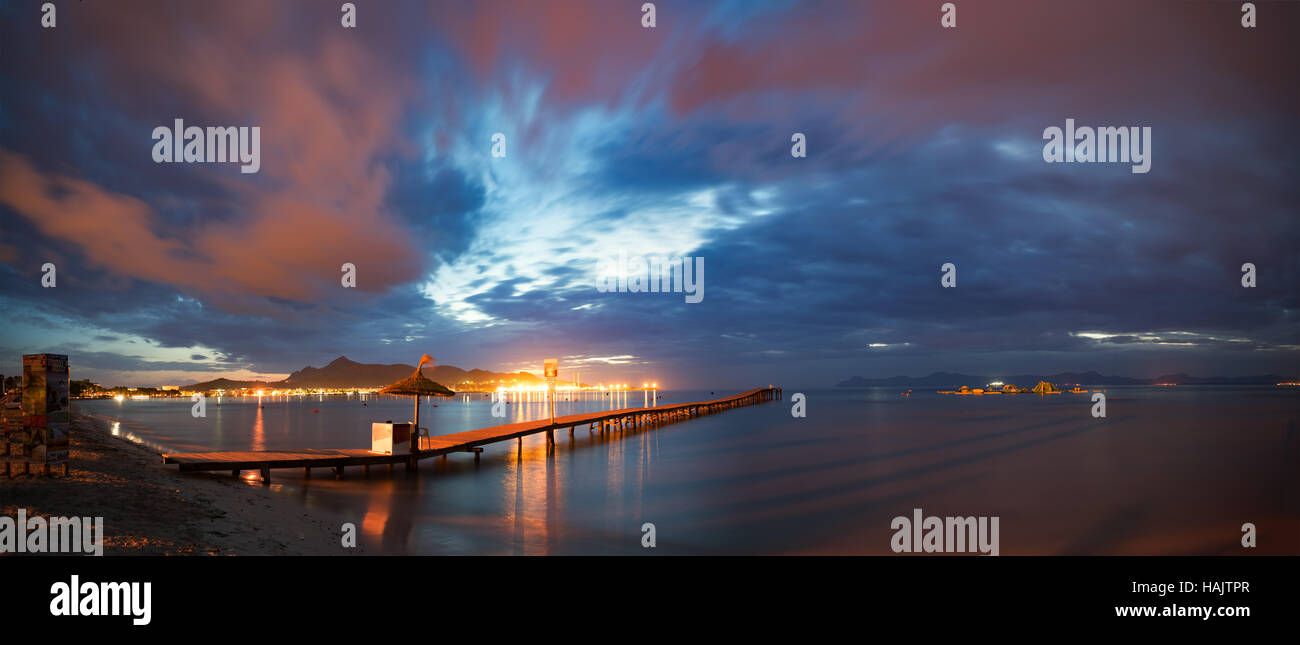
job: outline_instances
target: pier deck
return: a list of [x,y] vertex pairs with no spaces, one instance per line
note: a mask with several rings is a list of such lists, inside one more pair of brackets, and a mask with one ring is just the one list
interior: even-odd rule
[[410,454],[387,455],[364,449],[306,449],[263,451],[229,451],[162,454],[163,464],[177,464],[180,472],[201,471],[230,471],[237,477],[242,470],[259,470],[264,485],[269,485],[271,469],[304,468],[309,476],[312,468],[333,468],[336,477],[343,477],[344,467],[405,464],[408,471],[417,470],[419,460],[459,452],[474,453],[477,461],[484,445],[516,439],[522,444],[522,437],[546,432],[548,449],[554,448],[554,430],[567,428],[572,437],[574,428],[585,425],[602,433],[615,428],[634,428],[646,423],[661,423],[685,419],[726,409],[778,399],[782,393],[781,388],[756,388],[721,399],[644,408],[628,408],[573,415],[508,424],[451,434],[420,438],[420,450]]

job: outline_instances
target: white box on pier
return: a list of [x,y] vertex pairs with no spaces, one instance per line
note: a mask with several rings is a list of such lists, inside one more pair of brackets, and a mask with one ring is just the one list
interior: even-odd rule
[[410,441],[411,423],[398,423],[386,422],[384,423],[372,423],[372,452],[391,455],[410,454]]

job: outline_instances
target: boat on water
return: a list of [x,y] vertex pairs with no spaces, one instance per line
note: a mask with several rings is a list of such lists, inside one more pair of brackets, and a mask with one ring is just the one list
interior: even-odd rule
[[1052,384],[1045,381],[1041,381],[1033,388],[1032,392],[1045,395],[1046,394],[1058,394],[1062,392]]
[[[1013,384],[1003,384],[1000,382],[989,383],[987,388],[971,388],[968,386],[962,386],[957,390],[940,390],[936,393],[943,394],[970,395],[993,395],[1027,393],[1032,391],[1028,388],[1019,387]],[[1048,383],[1048,385],[1053,391],[1048,393],[1061,393]],[[995,383],[1000,387],[994,388]]]

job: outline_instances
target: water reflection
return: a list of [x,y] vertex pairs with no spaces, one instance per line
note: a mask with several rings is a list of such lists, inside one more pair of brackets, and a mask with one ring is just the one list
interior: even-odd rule
[[[1200,390],[1192,394],[1131,388],[1118,397],[1124,410],[1101,423],[1077,414],[1079,399],[1004,398],[975,401],[896,393],[817,393],[818,417],[793,420],[782,402],[736,409],[680,423],[583,433],[584,426],[549,452],[543,435],[487,446],[479,466],[468,453],[422,462],[419,473],[349,470],[344,482],[323,476],[306,482],[289,470],[274,480],[308,509],[327,509],[358,525],[363,547],[370,553],[463,554],[640,554],[640,524],[653,521],[659,529],[659,553],[889,553],[890,518],[919,506],[928,512],[997,515],[1020,530],[1002,535],[1002,553],[1151,553],[1175,543],[1186,553],[1214,552],[1197,541],[1207,530],[1231,526],[1239,507],[1259,508],[1260,516],[1275,520],[1293,507],[1298,474],[1277,456],[1286,453],[1287,420],[1300,418],[1295,393]],[[195,448],[224,449],[367,446],[370,421],[409,416],[410,400],[373,397],[370,408],[339,396],[321,403],[321,415],[309,415],[313,403],[267,401],[265,412],[231,398],[220,444]],[[427,410],[434,435],[539,417],[548,412],[543,403],[512,392],[507,419],[491,417],[491,395]],[[176,440],[194,444],[216,441],[210,420],[189,419],[189,404],[127,402],[122,410],[143,412],[138,426],[121,423],[121,434],[139,427],[174,431]],[[557,401],[557,414],[625,407],[626,392]],[[1060,496],[1042,491],[1085,491],[1063,512]],[[670,393],[667,403],[706,399],[709,393]],[[1145,521],[1118,525],[1111,521],[1136,508]],[[1210,489],[1220,502],[1206,506],[1203,498]]]
[[263,408],[259,396],[259,401],[256,410],[256,415],[253,428],[252,445],[252,450],[265,450],[266,442],[266,436],[263,415]]
[[[390,494],[381,495],[371,494],[369,498],[369,504],[362,522],[362,535],[383,542],[382,538],[386,532],[389,516],[389,508],[392,498]],[[379,488],[391,488],[382,486]]]

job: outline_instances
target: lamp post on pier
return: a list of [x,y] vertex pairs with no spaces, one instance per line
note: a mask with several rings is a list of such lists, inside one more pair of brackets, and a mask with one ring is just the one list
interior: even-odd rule
[[555,402],[556,380],[558,376],[558,359],[546,359],[544,363],[544,374],[548,384],[548,388],[550,403],[550,413],[551,423],[554,424],[555,420]]

